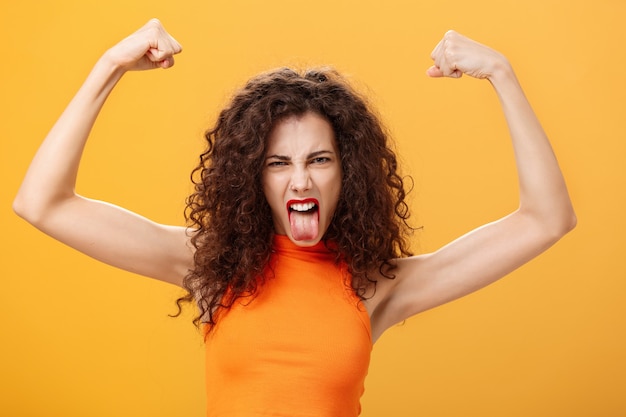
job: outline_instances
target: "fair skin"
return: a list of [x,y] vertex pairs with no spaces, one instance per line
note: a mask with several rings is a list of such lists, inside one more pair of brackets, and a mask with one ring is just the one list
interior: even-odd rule
[[[489,81],[499,98],[510,132],[519,178],[519,208],[511,214],[468,233],[435,252],[397,260],[396,279],[390,280],[379,277],[376,294],[363,302],[370,314],[373,342],[391,326],[411,316],[472,292],[499,279],[545,250],[575,226],[576,220],[564,181],[548,140],[530,106],[506,58],[491,49],[453,32],[448,32],[432,52],[433,65],[427,72],[428,76],[458,78],[464,74]],[[14,202],[15,212],[49,235],[96,259],[132,272],[179,285],[193,264],[193,251],[185,228],[158,224],[114,205],[86,198],[74,192],[79,162],[90,131],[109,94],[126,71],[171,67],[181,47],[163,28],[158,20],[152,20],[139,30],[107,51],[97,63],[85,82],[47,136],[32,162]],[[276,127],[270,140],[264,175],[264,189],[271,207],[277,232],[284,232],[297,243],[308,246],[319,240],[328,226],[339,192],[341,171],[332,133],[317,116],[308,114],[303,117],[288,119]],[[308,218],[300,217],[304,240],[293,239],[287,203],[292,200],[304,200],[310,197],[319,203],[319,223],[316,227]]]
[[[281,122],[272,130],[268,139],[267,156],[263,173],[264,192],[273,213],[274,228],[276,233],[286,235],[296,244],[302,246],[313,246],[321,240],[330,223],[338,201],[341,188],[341,165],[333,129],[325,119],[313,113],[307,113],[301,116],[292,116]],[[314,229],[310,234],[306,233],[309,229]],[[306,232],[299,232],[302,228]]]

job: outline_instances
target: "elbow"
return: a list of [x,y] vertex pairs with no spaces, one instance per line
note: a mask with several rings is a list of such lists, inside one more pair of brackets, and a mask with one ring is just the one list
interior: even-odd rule
[[21,197],[19,193],[14,199],[12,203],[12,208],[15,214],[16,214],[20,217],[24,218],[24,209],[25,211],[23,199]]
[[578,221],[577,217],[575,213],[572,208],[572,210],[568,218],[568,220],[567,225],[563,234],[564,235],[568,233],[573,230],[576,226]]
[[571,231],[576,227],[578,220],[575,212],[570,202],[560,215],[560,223],[559,221],[561,235],[559,236],[561,237],[565,235]]
[[12,208],[15,214],[34,226],[40,228],[42,223],[43,223],[50,212],[49,207],[45,205],[38,199],[29,197],[20,193],[13,199]]
[[12,208],[16,215],[17,215],[32,225],[39,229],[44,229],[52,220],[60,210],[64,210],[68,203],[75,201],[78,196],[72,190],[69,192],[63,192],[51,193],[40,187],[35,189],[30,189],[27,187],[22,187],[18,192],[12,203]]
[[18,194],[13,201],[12,208],[15,214],[21,218],[34,225],[37,221],[37,216],[32,208],[28,203],[24,197]]
[[540,240],[546,248],[551,246],[575,228],[578,222],[577,217],[571,205],[567,207],[559,210],[544,210],[540,212],[528,210],[520,207],[520,212],[527,223],[528,230],[533,230],[536,238]]
[[560,214],[557,218],[553,218],[548,224],[544,224],[544,229],[548,235],[551,243],[555,243],[575,228],[578,222],[577,217],[573,209],[571,208]]

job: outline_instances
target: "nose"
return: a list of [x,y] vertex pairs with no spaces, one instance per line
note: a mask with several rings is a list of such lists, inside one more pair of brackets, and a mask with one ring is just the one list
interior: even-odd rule
[[295,166],[292,173],[291,178],[290,189],[295,192],[300,193],[307,191],[311,188],[311,179],[308,171],[305,167],[301,167]]

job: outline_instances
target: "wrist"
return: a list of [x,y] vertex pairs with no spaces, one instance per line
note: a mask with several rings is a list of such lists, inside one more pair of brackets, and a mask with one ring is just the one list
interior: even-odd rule
[[515,82],[516,78],[514,71],[508,60],[503,56],[501,56],[501,59],[495,61],[491,75],[487,78],[496,89],[503,85],[511,82]]
[[124,74],[127,71],[115,62],[106,52],[95,64],[77,95],[85,99],[94,100],[103,103],[105,99]]
[[103,72],[108,73],[113,77],[121,78],[121,76],[129,70],[125,67],[115,55],[110,48],[101,56],[96,65],[96,66],[100,68]]

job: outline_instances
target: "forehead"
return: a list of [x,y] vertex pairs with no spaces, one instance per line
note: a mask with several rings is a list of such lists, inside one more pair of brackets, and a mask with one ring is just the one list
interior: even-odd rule
[[290,156],[294,156],[322,150],[337,151],[336,138],[332,127],[328,121],[323,117],[314,113],[309,112],[302,115],[290,116],[277,123],[268,136],[267,151],[268,154],[277,154]]

